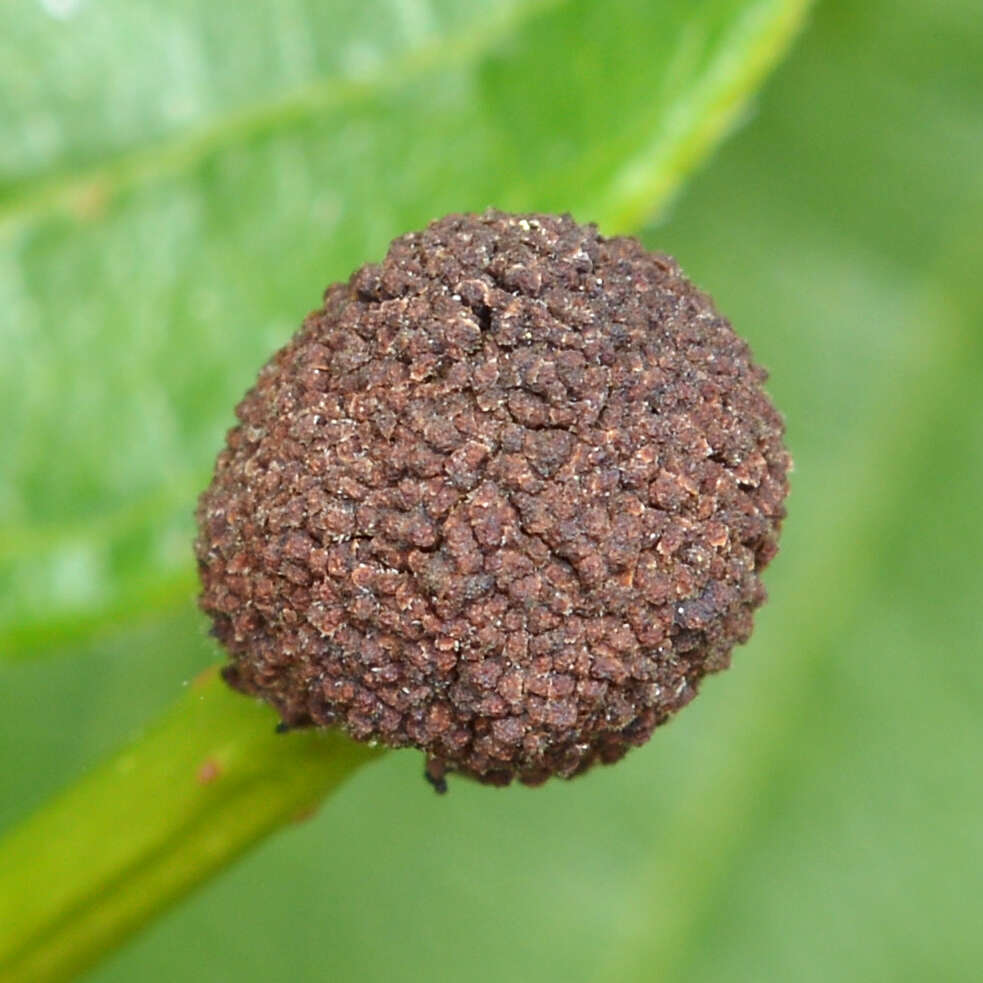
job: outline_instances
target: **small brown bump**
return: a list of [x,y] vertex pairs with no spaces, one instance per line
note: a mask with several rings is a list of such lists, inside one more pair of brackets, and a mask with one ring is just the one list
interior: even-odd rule
[[216,758],[207,758],[201,765],[196,774],[196,781],[202,786],[210,784],[219,778],[222,773],[222,767]]
[[318,809],[317,804],[312,804],[300,808],[293,813],[290,818],[293,823],[299,824],[309,821],[316,816]]

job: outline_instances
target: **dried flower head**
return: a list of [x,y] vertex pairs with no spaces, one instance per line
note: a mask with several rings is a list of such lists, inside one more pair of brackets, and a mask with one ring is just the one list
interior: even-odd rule
[[340,725],[355,739],[423,749],[435,784],[451,769],[493,784],[574,776],[599,761],[615,762],[693,697],[703,676],[727,666],[733,646],[746,640],[765,592],[758,575],[775,554],[787,486],[782,422],[761,388],[765,375],[726,321],[666,255],[647,252],[634,238],[606,238],[566,216],[489,213],[449,216],[395,241],[381,265],[368,265],[325,292],[324,303],[265,367],[244,400],[198,510],[197,554],[203,585],[201,603],[232,660],[224,673],[231,685],[270,701],[288,726]]

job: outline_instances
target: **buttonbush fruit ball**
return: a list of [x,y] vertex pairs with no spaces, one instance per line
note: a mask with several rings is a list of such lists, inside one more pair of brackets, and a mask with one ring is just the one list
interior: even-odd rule
[[705,674],[727,667],[733,647],[747,639],[765,592],[759,576],[776,552],[789,466],[781,419],[761,387],[765,376],[724,317],[668,256],[648,251],[633,238],[606,238],[568,216],[488,213],[449,216],[393,242],[384,260],[327,289],[323,305],[267,364],[242,402],[199,507],[196,549],[203,587],[201,602],[229,656],[227,682],[274,705],[287,726],[339,726],[356,740],[423,749],[434,781],[450,770],[493,784],[575,776],[597,762],[613,763],[691,700]]

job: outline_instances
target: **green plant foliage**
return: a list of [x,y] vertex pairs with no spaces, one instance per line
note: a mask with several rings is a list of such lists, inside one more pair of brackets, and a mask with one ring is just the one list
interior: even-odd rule
[[[496,791],[457,781],[443,800],[427,792],[415,753],[393,753],[359,774],[311,821],[271,840],[90,975],[90,980],[470,980],[683,981],[974,980],[983,961],[978,899],[983,891],[981,552],[983,317],[983,29],[976,0],[827,0],[746,125],[644,238],[676,254],[768,364],[797,465],[786,534],[754,640],[674,723],[616,767],[536,790]],[[22,818],[174,698],[180,681],[217,658],[193,609],[190,511],[236,399],[328,281],[382,252],[389,237],[448,210],[480,207],[567,208],[613,232],[639,225],[739,112],[741,99],[786,39],[803,5],[777,2],[392,3],[385,5],[258,4],[142,5],[50,0],[0,11],[0,341],[0,413],[0,691],[3,695],[0,827]]]

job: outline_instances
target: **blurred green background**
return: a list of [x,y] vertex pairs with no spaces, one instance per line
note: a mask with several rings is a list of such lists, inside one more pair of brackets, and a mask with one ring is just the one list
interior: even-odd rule
[[787,59],[739,118],[742,125],[667,205],[665,193],[731,119],[731,104],[775,52],[803,5],[789,2],[498,2],[262,3],[244,15],[235,4],[44,2],[5,4],[0,27],[0,829],[21,819],[167,706],[194,673],[220,658],[195,610],[190,515],[237,398],[330,282],[383,251],[389,239],[445,211],[485,207],[569,209],[609,232],[643,228],[647,244],[674,253],[750,341],[784,415],[796,464],[788,523],[754,639],[677,720],[619,766],[536,790],[492,790],[457,781],[443,800],[424,787],[416,753],[393,753],[361,773],[313,819],[276,836],[85,977],[93,981],[342,980],[976,980],[983,961],[983,508],[983,23],[978,0],[819,2]]

